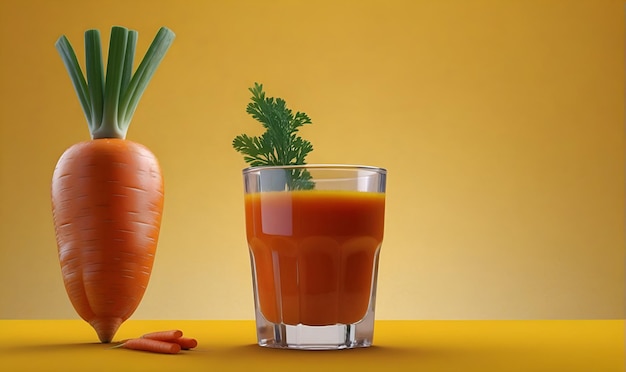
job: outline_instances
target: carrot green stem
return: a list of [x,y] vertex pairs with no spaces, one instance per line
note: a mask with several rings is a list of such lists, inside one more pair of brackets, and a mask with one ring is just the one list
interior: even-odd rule
[[110,41],[106,76],[104,92],[104,104],[103,123],[92,132],[93,138],[125,138],[126,132],[122,131],[118,122],[118,109],[126,50],[128,30],[121,27],[117,26],[112,28]]
[[74,51],[68,39],[63,34],[57,41],[55,45],[56,48],[60,54],[66,68],[69,74],[88,122],[89,122],[91,130],[92,119],[91,112],[91,102],[88,87],[77,59]]
[[134,59],[137,37],[138,39],[138,35],[137,31],[129,30],[127,42],[126,47],[126,51],[123,70],[121,90],[122,92],[126,91],[132,77]]
[[73,84],[86,117],[92,138],[125,138],[132,118],[141,97],[161,61],[175,38],[175,34],[165,26],[160,29],[136,71],[133,74],[133,65],[138,32],[120,26],[112,26],[105,77],[103,63],[99,30],[89,30],[85,31],[86,81],[71,45],[65,36],[61,36],[55,45],[59,52]]
[[162,27],[158,32],[144,57],[132,78],[128,87],[123,95],[121,103],[122,112],[124,116],[121,121],[126,124],[130,122],[142,95],[161,61],[172,43],[175,36],[169,29]]
[[98,30],[88,30],[85,34],[86,71],[88,87],[91,104],[91,112],[89,123],[90,131],[93,131],[101,125],[103,118],[103,98],[104,84],[103,67],[100,34]]

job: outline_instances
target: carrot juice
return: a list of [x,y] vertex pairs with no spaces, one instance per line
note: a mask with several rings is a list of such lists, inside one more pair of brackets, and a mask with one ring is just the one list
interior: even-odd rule
[[256,287],[257,305],[265,319],[276,324],[319,326],[357,323],[367,314],[374,285],[380,247],[383,239],[385,194],[380,192],[307,190],[254,192],[245,195],[246,232],[253,265],[253,278]]

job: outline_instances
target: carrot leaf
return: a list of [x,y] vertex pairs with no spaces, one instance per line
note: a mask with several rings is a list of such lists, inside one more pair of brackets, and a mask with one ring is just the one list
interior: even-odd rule
[[86,69],[87,80],[91,104],[91,111],[90,130],[93,130],[101,124],[103,113],[103,95],[104,85],[103,67],[101,45],[100,34],[98,30],[88,30],[85,35]]
[[120,126],[117,120],[120,94],[126,50],[128,30],[117,26],[112,28],[109,48],[104,95],[104,109],[103,124],[93,132],[94,138],[113,137],[121,138],[125,137],[125,133],[120,130]]
[[[293,113],[291,109],[287,108],[285,100],[280,98],[266,97],[262,84],[256,83],[249,90],[252,94],[251,102],[247,105],[246,112],[259,122],[266,130],[262,135],[253,137],[243,134],[235,137],[232,144],[235,150],[243,154],[245,161],[254,167],[262,166],[306,165],[305,158],[313,149],[312,144],[298,135],[299,128],[304,125],[312,123],[308,115],[302,112]],[[307,169],[293,169],[287,180],[286,186],[290,189],[311,189],[315,186]]]
[[158,66],[172,43],[175,36],[169,29],[162,27],[158,32],[136,71],[123,95],[121,103],[121,112],[124,118],[120,120],[123,124],[129,123],[135,111],[139,101]]
[[126,48],[123,71],[122,76],[121,91],[125,92],[129,84],[132,77],[134,59],[136,44],[138,37],[138,32],[134,30],[129,30]]
[[136,71],[133,73],[134,56],[138,35],[137,31],[118,26],[112,26],[105,76],[99,30],[89,30],[85,31],[86,80],[70,42],[64,35],[59,38],[55,45],[69,74],[86,117],[92,138],[125,138],[134,112],[143,93],[161,61],[175,38],[175,34],[166,27],[161,27]]
[[87,83],[85,79],[75,53],[68,39],[64,35],[59,38],[55,44],[56,49],[57,49],[68,72],[86,117],[91,129],[92,118],[91,107],[91,101]]

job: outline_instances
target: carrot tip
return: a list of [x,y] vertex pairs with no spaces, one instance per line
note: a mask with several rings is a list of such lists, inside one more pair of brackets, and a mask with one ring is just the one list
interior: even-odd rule
[[89,322],[96,332],[101,343],[110,343],[114,337],[117,331],[123,322],[122,318],[95,318]]

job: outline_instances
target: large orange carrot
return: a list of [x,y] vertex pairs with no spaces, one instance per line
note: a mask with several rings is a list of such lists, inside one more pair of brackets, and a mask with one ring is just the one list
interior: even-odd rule
[[53,173],[51,190],[53,217],[63,280],[69,298],[77,313],[94,328],[101,342],[107,343],[111,341],[120,325],[134,313],[144,294],[151,274],[160,228],[163,205],[163,180],[157,158],[143,145],[125,139],[127,129],[140,96],[175,36],[169,29],[161,28],[136,72],[132,73],[134,49],[137,33],[121,27],[112,27],[108,64],[105,78],[102,64],[100,38],[97,30],[88,30],[85,34],[87,82],[82,73],[73,50],[63,35],[56,44],[72,80],[88,121],[92,140],[73,145],[62,154]]
[[157,160],[148,149],[141,145],[128,140],[112,139],[97,139],[74,145],[63,154],[54,172],[52,184],[53,216],[55,220],[60,262],[66,289],[73,305],[81,317],[93,326],[103,342],[110,341],[120,325],[135,311],[147,287],[154,260],[160,226],[163,203],[163,181]]

